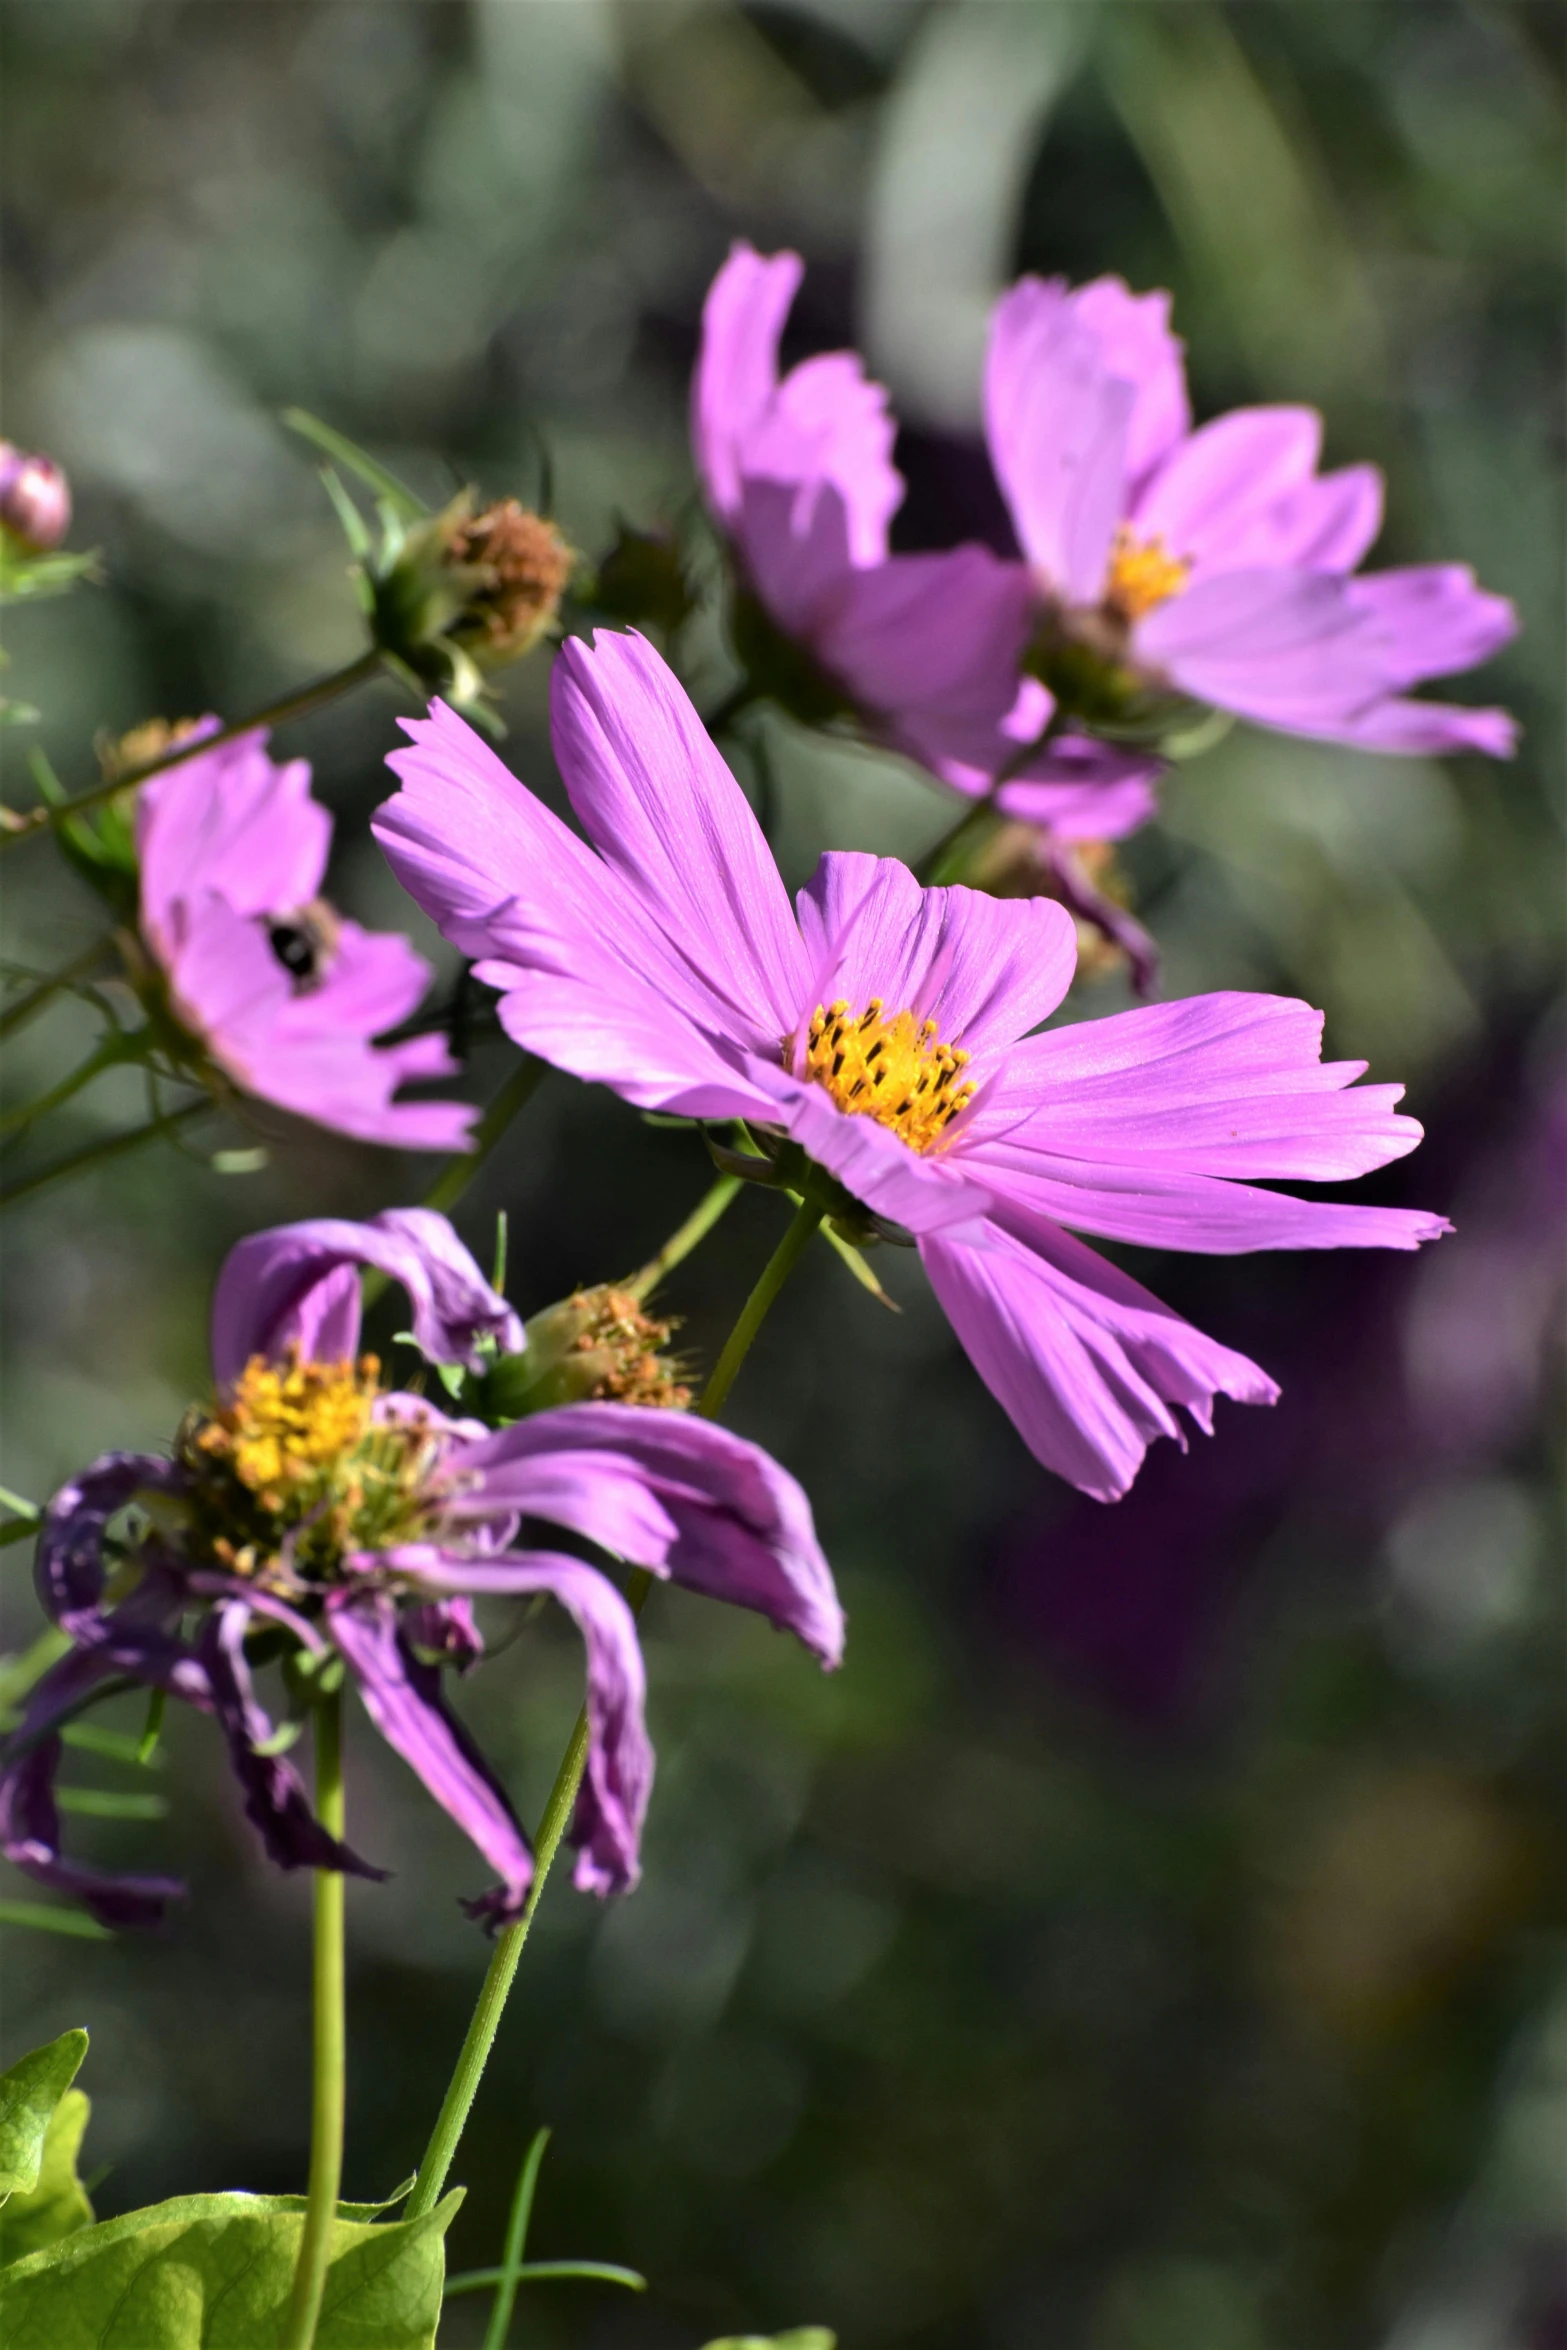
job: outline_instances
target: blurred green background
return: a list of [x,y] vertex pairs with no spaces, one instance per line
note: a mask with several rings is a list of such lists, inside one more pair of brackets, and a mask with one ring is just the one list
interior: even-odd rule
[[[1521,607],[1525,633],[1477,689],[1525,719],[1517,765],[1380,761],[1240,731],[1171,782],[1164,819],[1127,857],[1174,992],[1279,986],[1327,1007],[1329,1048],[1407,1081],[1428,1145],[1360,1194],[1447,1209],[1460,1234],[1419,1259],[1146,1260],[1158,1292],[1282,1377],[1276,1412],[1221,1407],[1214,1442],[1158,1449],[1129,1501],[1105,1511],[1035,1469],[900,1259],[894,1321],[823,1250],[788,1293],[737,1391],[733,1416],[806,1480],[852,1617],[848,1664],[831,1683],[752,1620],[661,1594],[646,1626],[659,1771],[640,1892],[605,1910],[553,1884],[462,2154],[456,2265],[492,2261],[527,2137],[554,2124],[532,2248],[641,2265],[646,2299],[562,2283],[523,2297],[516,2335],[544,2350],[681,2350],[738,2328],[830,2323],[855,2350],[1553,2350],[1565,2341],[1560,2176],[1567,2135],[1558,1464],[1563,1140],[1560,841],[1564,14],[1507,0],[935,0],[2,0],[5,430],[66,463],[107,584],[12,617],[12,677],[66,782],[90,782],[95,728],[260,704],[356,649],[343,543],[281,407],[312,408],[438,497],[457,479],[534,497],[547,451],[561,521],[579,548],[693,511],[684,408],[702,293],[734,235],[808,256],[790,350],[858,341],[898,404],[909,546],[995,528],[975,423],[985,309],[1020,267],[1173,286],[1200,414],[1256,398],[1316,401],[1331,462],[1374,456],[1391,482],[1381,561],[1463,558]],[[161,1824],[70,1823],[84,1849],[188,1874],[193,1897],[165,1940],[95,1944],[6,1931],[0,1989],[9,2052],[84,2022],[101,2213],[201,2187],[301,2185],[306,2138],[306,1888],[256,1855],[207,1725],[173,1722]],[[100,1447],[159,1445],[205,1380],[205,1298],[224,1247],[255,1224],[412,1199],[433,1169],[279,1124],[265,1170],[223,1178],[195,1156],[141,1153],[6,1218],[4,1480],[39,1495]],[[348,1895],[353,1963],[348,2194],[381,2195],[414,2164],[460,2038],[485,1951],[455,1907],[477,1864],[359,1719],[349,1751],[355,1842],[398,1874]],[[695,1142],[552,1076],[457,1219],[482,1255],[504,1204],[523,1310],[648,1255],[707,1180]],[[920,851],[951,811],[905,769],[768,723],[760,735],[793,879],[830,845]],[[384,686],[287,733],[339,818],[338,899],[435,947],[366,837],[399,704]],[[533,1625],[467,1688],[465,1708],[535,1815],[578,1698],[578,1650]],[[686,1347],[708,1359],[780,1225],[777,1202],[750,1198],[670,1288]],[[88,897],[37,847],[6,861],[7,955],[52,967],[92,938]],[[501,680],[511,763],[551,792],[542,656]],[[31,1030],[7,1077],[21,1099],[90,1033],[70,1010]],[[58,1121],[65,1145],[141,1115],[129,1076]],[[22,1548],[0,1560],[4,1646],[37,1628]],[[710,621],[691,674],[710,707],[728,658]],[[442,2343],[478,2341],[479,2301],[451,2305]],[[481,1044],[471,1082],[492,1092],[506,1055]],[[31,796],[13,734],[9,795]]]

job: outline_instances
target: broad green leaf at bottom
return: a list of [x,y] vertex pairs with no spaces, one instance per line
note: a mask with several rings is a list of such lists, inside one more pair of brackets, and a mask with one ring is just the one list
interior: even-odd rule
[[[182,2197],[83,2230],[0,2273],[0,2340],[7,2350],[278,2350],[303,2222],[296,2200],[233,2193]],[[443,2236],[462,2198],[460,2189],[419,2220],[378,2225],[337,2221],[315,2350],[433,2350],[444,2277]]]

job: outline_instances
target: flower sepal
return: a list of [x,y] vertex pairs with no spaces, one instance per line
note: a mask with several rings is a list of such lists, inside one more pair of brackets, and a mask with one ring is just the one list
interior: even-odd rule
[[787,1191],[798,1203],[808,1197],[823,1207],[827,1223],[852,1247],[861,1248],[882,1242],[911,1247],[917,1244],[915,1235],[902,1225],[872,1211],[821,1165],[811,1159],[801,1146],[780,1131],[759,1125],[745,1130],[751,1149],[742,1151],[720,1143],[709,1129],[703,1132],[709,1154],[720,1171],[763,1186]]

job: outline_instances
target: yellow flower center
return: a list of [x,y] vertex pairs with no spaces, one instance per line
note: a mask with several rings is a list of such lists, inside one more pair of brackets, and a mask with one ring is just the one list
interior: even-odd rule
[[375,1356],[329,1364],[301,1360],[296,1349],[282,1365],[254,1356],[213,1412],[188,1418],[176,1448],[188,1479],[198,1543],[229,1570],[287,1588],[331,1577],[346,1553],[415,1539],[428,1530],[434,1513],[428,1483],[442,1446],[425,1413],[380,1419],[375,1412],[380,1366]]
[[938,1145],[953,1118],[968,1104],[977,1087],[960,1075],[971,1057],[964,1049],[940,1043],[934,1019],[920,1020],[907,1008],[886,1019],[882,999],[873,997],[862,1013],[853,1016],[845,998],[814,1011],[806,1038],[805,1073],[823,1087],[838,1107],[851,1114],[873,1116],[917,1152],[928,1153]]
[[1190,574],[1191,562],[1170,555],[1160,535],[1139,543],[1127,524],[1118,525],[1110,557],[1105,603],[1126,623],[1133,623],[1182,590]]

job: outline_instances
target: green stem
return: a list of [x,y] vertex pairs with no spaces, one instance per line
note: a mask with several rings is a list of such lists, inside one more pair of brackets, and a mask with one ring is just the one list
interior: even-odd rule
[[[585,1711],[580,1712],[546,1803],[535,1846],[535,1872],[522,1915],[498,1937],[460,2053],[404,2212],[407,2219],[420,2217],[438,2202],[474,2101],[537,1908],[574,1805],[587,1760],[589,1727]],[[715,1418],[772,1302],[826,1211],[823,1205],[809,1198],[802,1200],[789,1227],[742,1309],[697,1409],[706,1416]],[[628,1579],[627,1598],[634,1617],[640,1617],[654,1578],[639,1568]]]
[[[525,1058],[481,1118],[472,1150],[453,1155],[423,1199],[422,1206],[444,1213],[456,1204],[547,1073],[548,1064],[536,1058]],[[390,1276],[375,1270],[363,1275],[361,1287],[362,1304],[367,1308],[389,1287]]]
[[653,1257],[625,1286],[627,1293],[639,1301],[645,1300],[667,1275],[695,1249],[725,1212],[741,1188],[741,1178],[726,1174],[718,1179],[691,1214]]
[[495,2299],[481,2350],[506,2350],[519,2276],[523,2267],[527,2235],[539,2171],[551,2134],[547,2127],[539,2129],[531,2143],[520,2173],[510,2213]]
[[822,1221],[826,1206],[808,1195],[800,1201],[790,1225],[754,1287],[725,1344],[695,1410],[704,1418],[716,1418],[722,1409],[737,1374],[771,1306],[797,1260]]
[[12,1035],[43,1009],[58,994],[72,987],[89,972],[103,953],[104,941],[96,940],[90,947],[60,970],[36,984],[0,1014],[0,1039]]
[[501,2016],[547,1877],[571,1814],[586,1763],[589,1737],[586,1713],[580,1713],[545,1806],[535,1845],[535,1874],[522,1915],[498,1937],[457,2062],[404,2213],[407,2220],[420,2217],[438,2202],[495,2038]]
[[454,1156],[425,1197],[424,1206],[446,1213],[456,1204],[547,1073],[548,1064],[539,1058],[525,1058],[487,1109],[478,1126],[473,1150]]
[[[331,2251],[341,2180],[345,2098],[345,1992],[344,1877],[339,1870],[319,1869],[314,1873],[313,2042],[311,2148],[305,2215],[281,2350],[313,2350]],[[316,1809],[323,1829],[341,1841],[346,1824],[341,1759],[341,1689],[320,1699],[314,1714]]]
[[924,887],[940,886],[956,877],[965,863],[968,850],[990,832],[998,821],[992,795],[971,805],[927,853],[917,868],[918,878]]
[[128,1035],[116,1031],[103,1038],[87,1059],[48,1092],[0,1116],[0,1135],[9,1135],[24,1129],[69,1100],[109,1068],[144,1057],[145,1030]]
[[0,836],[0,852],[171,768],[260,728],[271,728],[307,715],[379,674],[383,655],[374,647],[348,665],[205,737],[188,739],[140,767],[109,778],[66,801],[44,804],[24,812],[10,811]]
[[93,1165],[113,1159],[167,1133],[213,1105],[205,1096],[139,1126],[85,1145],[50,1162],[0,1193],[0,1208],[6,1207],[58,1180],[65,1179]]

